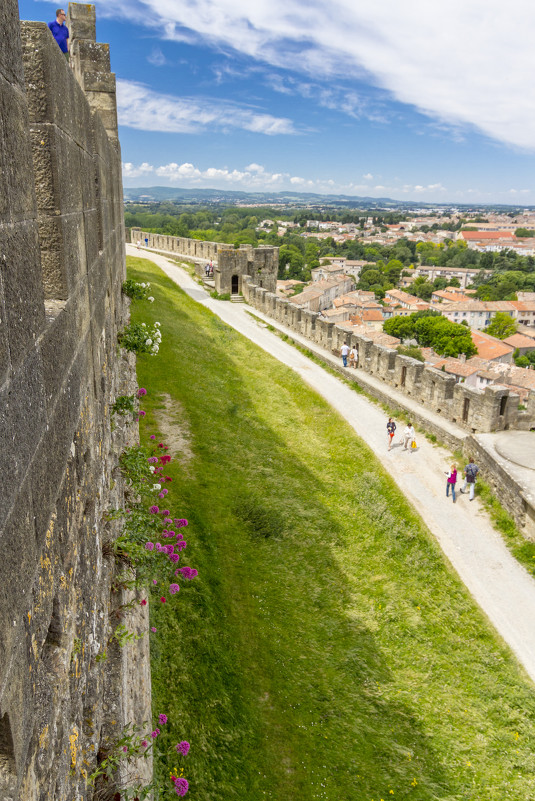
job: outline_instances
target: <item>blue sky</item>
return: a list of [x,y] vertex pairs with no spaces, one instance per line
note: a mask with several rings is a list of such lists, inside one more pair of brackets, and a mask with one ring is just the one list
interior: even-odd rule
[[[348,0],[247,0],[108,0],[97,3],[97,40],[111,43],[112,70],[117,74],[120,133],[126,187],[162,185],[245,190],[292,190],[441,202],[535,204],[535,94],[531,86],[535,72],[535,4],[527,0],[511,0],[506,4],[492,0],[449,0],[448,4],[406,0],[384,0],[373,4]],[[22,19],[53,20],[56,7],[39,0],[18,0]]]

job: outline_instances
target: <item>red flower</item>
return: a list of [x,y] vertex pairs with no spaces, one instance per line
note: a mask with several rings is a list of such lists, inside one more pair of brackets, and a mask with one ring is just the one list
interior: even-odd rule
[[166,598],[162,596],[160,599],[161,602],[164,603],[166,602]]

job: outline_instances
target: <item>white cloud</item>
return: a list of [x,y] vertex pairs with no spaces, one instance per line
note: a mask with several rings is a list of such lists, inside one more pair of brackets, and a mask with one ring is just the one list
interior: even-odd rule
[[374,177],[371,173],[367,173],[362,176],[364,180],[370,181],[368,180],[373,180],[373,176]]
[[227,130],[238,128],[268,135],[297,133],[291,120],[259,112],[246,106],[210,98],[200,98],[178,97],[153,91],[146,85],[132,81],[117,80],[117,96],[119,124],[140,130],[182,133],[194,133],[209,127],[213,130]]
[[[182,0],[109,0],[98,13],[122,15],[152,28],[164,38],[178,40],[197,38],[228,51],[232,49],[260,61],[316,77],[349,79],[366,77],[370,82],[388,91],[397,100],[413,106],[438,121],[455,126],[473,126],[494,139],[523,148],[533,149],[535,145],[535,99],[531,86],[535,57],[532,35],[535,24],[535,5],[527,0],[512,0],[506,4],[459,0],[422,4],[421,0],[385,0],[381,3],[356,3],[352,0],[333,0],[328,4],[313,0],[255,0]],[[348,107],[358,114],[359,108],[355,97],[348,97]]]
[[160,67],[166,65],[167,61],[163,53],[159,47],[155,47],[149,56],[147,57],[147,61],[154,66]]
[[151,165],[145,162],[135,167],[131,162],[123,163],[123,174],[124,178],[134,178],[154,172],[154,167]]

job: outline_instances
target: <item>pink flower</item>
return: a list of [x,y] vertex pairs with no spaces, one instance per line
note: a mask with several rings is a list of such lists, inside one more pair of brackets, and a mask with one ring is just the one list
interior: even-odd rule
[[176,543],[176,546],[180,551],[183,550],[187,547],[187,545],[186,541],[182,540]]
[[152,514],[157,514],[159,511],[159,507],[157,506],[152,506],[149,508],[149,512]]
[[168,719],[166,715],[162,713],[160,714],[159,715],[159,722],[161,725],[165,725],[167,723]]
[[173,522],[171,518],[169,517],[165,517],[163,522],[167,524],[171,523]]
[[154,740],[160,733],[160,731],[159,729],[155,729],[151,734],[151,736]]
[[138,413],[139,417],[143,417],[146,416],[146,412],[142,410],[139,410]]
[[183,527],[188,525],[188,521],[185,519],[179,519],[178,521],[176,520],[174,521],[176,526],[179,527]]
[[169,556],[170,560],[174,563],[178,562],[180,559],[180,555],[174,553]]
[[181,777],[176,779],[174,783],[175,785],[175,790],[177,794],[182,797],[185,796],[188,791],[189,787],[188,781],[184,778]]
[[164,448],[165,446],[164,447],[163,443],[159,443],[158,446],[160,448]]
[[157,580],[155,579],[153,579],[153,585],[157,585]]
[[165,454],[160,457],[160,461],[162,465],[169,463],[171,460],[171,456],[167,454]]
[[154,627],[151,627],[151,632],[153,632],[153,633],[157,631],[156,627],[152,626]]
[[147,600],[145,599],[143,599],[140,601],[140,605],[145,606],[147,605]]
[[156,439],[155,438],[155,435],[151,435],[150,438],[152,440]]
[[139,398],[147,394],[147,390],[144,388],[139,388],[137,392],[137,397]]
[[164,480],[167,481],[171,482],[172,480],[172,478],[168,476],[166,476],[165,475]]
[[162,492],[161,490],[163,496],[167,495],[168,494],[168,490],[164,488],[163,490],[162,488]]
[[185,566],[178,569],[177,572],[181,573],[185,579],[190,580],[194,578],[198,575],[198,571],[189,567]]
[[163,551],[168,555],[172,554],[174,549],[174,546],[172,545],[167,545],[163,546]]
[[145,748],[148,746],[148,741],[146,740],[142,740],[141,742],[141,746]]
[[166,598],[162,596],[160,599],[161,602],[164,603],[166,602]]
[[152,456],[147,459],[147,462],[150,464],[156,463],[158,460],[156,456]]
[[169,530],[168,532],[168,536],[171,537],[175,536],[175,534],[174,530]]
[[173,595],[179,592],[180,588],[178,584],[173,583],[172,585],[171,583],[169,590],[172,595]]
[[181,741],[176,745],[176,749],[178,753],[180,753],[185,756],[187,755],[190,749],[190,743],[186,741]]
[[158,495],[159,498],[162,499],[164,498],[166,493],[165,494],[162,490],[162,492],[159,492]]
[[146,542],[145,545],[145,549],[152,551],[154,548],[154,543],[150,542]]

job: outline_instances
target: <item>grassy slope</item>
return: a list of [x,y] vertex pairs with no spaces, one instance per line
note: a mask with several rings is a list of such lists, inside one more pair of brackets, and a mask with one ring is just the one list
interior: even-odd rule
[[[367,801],[391,798],[504,801],[535,798],[533,689],[444,560],[432,537],[365,445],[327,405],[288,370],[190,300],[148,262],[132,258],[133,278],[150,281],[156,304],[134,304],[133,320],[160,320],[164,339],[158,356],[138,358],[139,383],[149,389],[143,437],[157,431],[153,412],[163,405],[157,397],[166,392],[184,409],[191,430],[194,459],[187,469],[172,461],[171,511],[189,519],[188,547],[181,561],[199,569],[199,578],[183,587],[175,605],[152,609],[158,632],[152,643],[155,711],[166,711],[176,723],[174,735],[193,742],[186,771],[194,798],[202,800]],[[257,537],[236,511],[245,504],[276,532],[270,538]]]

